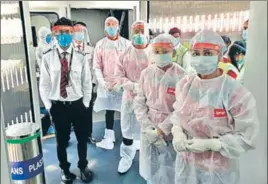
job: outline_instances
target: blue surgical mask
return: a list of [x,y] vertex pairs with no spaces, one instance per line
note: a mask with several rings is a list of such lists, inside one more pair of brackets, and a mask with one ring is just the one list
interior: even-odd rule
[[58,44],[62,47],[68,47],[72,42],[72,35],[64,33],[62,34],[60,34],[56,36],[57,40],[58,40]]
[[45,40],[47,44],[50,44],[52,40],[52,36],[50,34],[46,36]]
[[192,56],[191,60],[191,64],[194,69],[195,69],[198,74],[204,75],[208,75],[213,73],[218,67],[218,55],[214,56]]
[[85,38],[83,33],[81,32],[76,32],[78,33],[74,33],[73,38],[74,40],[79,41],[84,41],[84,37]]
[[242,36],[243,40],[246,41],[247,41],[248,37],[248,29],[244,30],[243,29]]
[[111,27],[109,26],[105,28],[105,30],[110,37],[115,37],[117,35],[118,29],[117,27]]
[[155,62],[157,66],[161,67],[161,68],[166,66],[172,63],[172,53],[169,53],[165,54],[156,54],[155,57]]
[[132,39],[133,39],[134,46],[135,45],[144,45],[146,41],[146,37],[144,35],[140,34],[135,34],[137,35],[134,35]]

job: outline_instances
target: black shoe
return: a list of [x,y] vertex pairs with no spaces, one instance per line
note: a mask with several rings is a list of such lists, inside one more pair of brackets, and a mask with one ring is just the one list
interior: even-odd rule
[[97,142],[97,140],[96,139],[92,137],[88,137],[88,143],[92,144],[96,144]]
[[81,175],[81,179],[84,183],[88,183],[92,181],[93,179],[93,172],[88,169],[90,168],[86,167],[84,170],[80,170]]
[[62,183],[67,184],[72,184],[75,179],[76,179],[76,175],[70,172],[71,171],[64,172],[62,169],[61,175],[61,179]]

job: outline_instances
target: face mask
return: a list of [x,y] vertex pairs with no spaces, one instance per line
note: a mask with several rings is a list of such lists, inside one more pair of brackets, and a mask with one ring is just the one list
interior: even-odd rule
[[84,34],[80,32],[79,33],[75,33],[73,39],[79,41],[83,41],[84,39]]
[[242,36],[243,40],[246,41],[247,41],[248,37],[248,29],[244,30],[243,29]]
[[196,56],[194,57],[192,56],[191,64],[198,74],[204,75],[208,75],[214,72],[218,67],[218,56]]
[[64,33],[64,34],[57,35],[58,44],[62,47],[68,47],[72,42],[72,36],[69,34]]
[[49,44],[50,44],[52,40],[52,36],[51,35],[47,35],[45,39],[46,43]]
[[117,33],[118,29],[115,27],[106,27],[105,30],[110,37],[115,37]]
[[133,39],[133,43],[136,45],[144,45],[146,40],[145,36],[141,34],[136,34],[138,35],[134,35],[132,39]]
[[176,38],[175,45],[176,46],[180,43],[180,39],[178,38]]
[[166,66],[172,63],[172,53],[169,53],[165,54],[156,54],[155,58],[155,62],[157,66],[161,67],[161,68]]
[[244,58],[240,59],[237,61],[238,66],[239,65],[242,65],[244,62]]

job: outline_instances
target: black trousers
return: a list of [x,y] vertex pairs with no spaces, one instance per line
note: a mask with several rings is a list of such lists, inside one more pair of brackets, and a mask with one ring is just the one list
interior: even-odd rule
[[113,130],[114,124],[114,115],[115,111],[110,110],[106,110],[105,118],[106,120],[106,129]]
[[[97,96],[96,92],[95,94],[92,87],[92,97],[90,102],[89,107],[87,110],[87,120],[86,120],[89,125],[89,132],[88,136],[90,137],[92,136],[93,124],[93,109],[94,103],[97,97]],[[95,84],[92,84],[93,87],[95,87]]]
[[71,126],[73,123],[74,130],[78,143],[77,147],[79,160],[78,163],[78,167],[82,170],[86,168],[88,163],[87,158],[87,143],[88,135],[89,123],[86,122],[86,114],[87,110],[84,105],[81,98],[78,100],[70,103],[68,102],[65,103],[57,101],[52,103],[51,112],[50,110],[52,116],[55,128],[57,144],[57,154],[60,168],[64,170],[64,171],[68,171],[70,167],[70,163],[68,162],[67,155],[67,151],[66,151],[69,138],[71,130]]
[[88,128],[89,133],[88,131],[88,137],[91,137],[92,136],[93,122],[93,106],[94,102],[93,97],[90,102],[89,108],[87,108],[86,113],[86,122],[87,122],[89,127]]

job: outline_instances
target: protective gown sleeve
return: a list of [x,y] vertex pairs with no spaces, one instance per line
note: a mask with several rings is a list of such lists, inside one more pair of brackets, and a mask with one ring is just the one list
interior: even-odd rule
[[40,93],[41,98],[47,110],[49,110],[51,108],[52,104],[50,98],[49,100],[49,95],[52,85],[50,77],[50,72],[48,62],[48,58],[44,55],[42,59],[40,71],[40,83],[39,87]]
[[153,125],[150,119],[149,118],[148,112],[149,110],[148,106],[146,104],[146,98],[143,91],[143,87],[142,86],[144,81],[143,72],[142,73],[140,78],[140,82],[137,86],[137,96],[135,97],[134,104],[134,109],[138,123],[139,121],[141,125],[141,129],[143,129],[143,130],[153,126]]
[[125,53],[121,55],[117,63],[116,64],[116,75],[117,81],[120,85],[128,83],[128,84],[132,86],[133,90],[134,89],[135,83],[130,80],[126,77],[126,72],[124,66],[125,58],[126,60],[129,48],[124,52]]
[[103,85],[105,83],[102,70],[103,70],[103,66],[101,52],[100,43],[99,41],[96,45],[95,49],[94,50],[93,62],[93,66],[95,73],[96,78],[99,84]]
[[92,89],[91,72],[89,66],[87,55],[86,55],[82,58],[84,58],[83,64],[82,75],[82,84],[83,98],[83,102],[86,108],[87,107],[88,109],[92,95]]
[[92,83],[96,84],[96,80],[97,80],[95,75],[95,71],[93,65],[93,61],[94,49],[93,46],[90,50],[90,51],[87,55],[89,63],[89,65],[91,73],[92,79]]
[[35,54],[36,56],[37,63],[39,67],[40,69],[41,67],[41,63],[43,54],[41,49],[39,46],[36,50]]
[[258,133],[259,123],[257,115],[256,102],[252,94],[248,91],[242,86],[237,89],[230,95],[228,104],[228,113],[232,116],[233,120],[234,132],[226,134],[220,137],[219,138],[222,143],[222,147],[220,153],[224,156],[230,158],[236,158],[240,156],[240,154],[255,148],[255,143],[256,137]]

